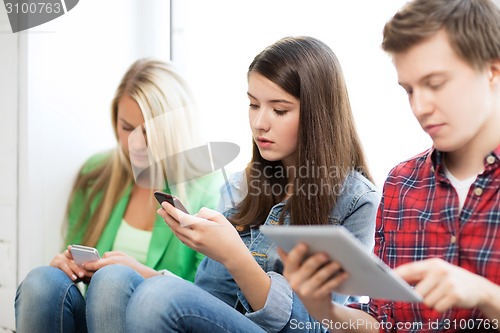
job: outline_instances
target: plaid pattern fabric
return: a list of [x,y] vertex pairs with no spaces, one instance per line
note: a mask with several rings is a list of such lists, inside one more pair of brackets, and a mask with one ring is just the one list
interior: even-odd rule
[[[384,186],[383,196],[378,210],[374,252],[392,268],[410,262],[435,257],[440,258],[500,284],[500,145],[484,160],[485,170],[470,187],[463,209],[459,215],[459,199],[449,180],[445,177],[442,164],[443,154],[436,150],[431,149],[395,167],[390,173]],[[379,320],[381,332],[453,332],[471,328],[480,331],[500,325],[489,321],[490,327],[484,325],[487,321],[481,322],[482,314],[476,309],[451,309],[443,314],[417,303],[390,302],[381,300],[373,300],[367,304],[354,306],[366,311]],[[472,328],[474,319],[478,320]]]

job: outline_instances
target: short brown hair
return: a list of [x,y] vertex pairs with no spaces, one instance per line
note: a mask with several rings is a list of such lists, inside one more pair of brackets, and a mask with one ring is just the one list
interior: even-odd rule
[[434,35],[442,29],[446,30],[451,45],[457,55],[473,67],[480,70],[493,60],[500,60],[500,9],[490,0],[415,0],[409,2],[398,11],[384,27],[382,47],[385,51],[392,54],[404,52],[415,45]]

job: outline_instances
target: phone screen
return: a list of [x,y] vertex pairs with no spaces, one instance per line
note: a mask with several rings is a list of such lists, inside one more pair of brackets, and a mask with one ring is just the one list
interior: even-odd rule
[[171,205],[177,208],[187,214],[189,214],[189,213],[185,207],[178,198],[170,194],[159,191],[154,191],[154,195],[156,199],[160,204],[160,206],[162,202],[166,201]]

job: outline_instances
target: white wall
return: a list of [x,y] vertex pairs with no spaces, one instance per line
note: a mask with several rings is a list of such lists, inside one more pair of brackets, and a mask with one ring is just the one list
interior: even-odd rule
[[[17,152],[18,137],[17,139],[18,113],[18,79],[17,75],[18,61],[18,35],[0,33],[0,90],[1,94],[0,101],[0,123],[3,127],[0,131],[0,178],[1,182],[0,191],[0,332],[3,326],[13,328],[13,302],[16,284],[17,232],[17,177],[18,173]],[[0,31],[6,31],[10,28],[6,14],[0,10]]]
[[[31,207],[20,211],[20,265],[19,270],[21,279],[36,263],[47,263],[60,248],[59,231],[71,183],[77,169],[90,154],[111,147],[114,143],[110,120],[110,105],[112,97],[121,77],[132,61],[139,57],[154,54],[156,50],[146,48],[143,39],[150,32],[143,28],[142,16],[137,16],[141,3],[136,0],[87,1],[82,1],[71,11],[60,18],[32,30],[25,35],[27,42],[27,92],[25,98],[28,117],[20,127],[26,131],[19,134],[25,144],[21,144],[21,164],[28,166],[21,179],[20,188],[27,192],[20,192],[20,207]],[[35,258],[26,254],[23,244],[40,247]],[[163,35],[163,43],[151,43],[151,45],[169,45],[168,26]],[[163,18],[168,22],[168,10]],[[168,59],[169,53],[161,55]],[[41,219],[44,223],[34,222]]]
[[62,244],[61,224],[71,184],[80,165],[90,155],[114,145],[110,117],[110,105],[115,89],[128,66],[139,57],[152,56],[165,60],[170,59],[169,0],[149,0],[145,2],[138,0],[86,0],[80,2],[73,10],[55,20],[24,32],[11,34],[4,5],[0,6],[0,118],[3,129],[0,133],[0,153],[2,157],[0,164],[0,263],[0,327],[13,328],[13,300],[16,286],[33,267],[46,264],[60,251]]
[[[377,185],[381,187],[389,170],[397,163],[422,151],[430,146],[431,142],[412,115],[403,89],[398,86],[396,74],[390,59],[380,48],[383,25],[407,0],[384,1],[362,0],[354,1],[326,0],[254,0],[245,2],[226,0],[175,0],[173,8],[173,60],[181,63],[198,99],[203,120],[212,141],[232,141],[240,145],[243,153],[228,167],[234,169],[243,168],[250,158],[251,136],[247,122],[246,71],[254,56],[268,45],[285,36],[296,35],[308,35],[319,38],[328,44],[338,56],[346,78],[356,123]],[[179,6],[182,10],[177,12]]]

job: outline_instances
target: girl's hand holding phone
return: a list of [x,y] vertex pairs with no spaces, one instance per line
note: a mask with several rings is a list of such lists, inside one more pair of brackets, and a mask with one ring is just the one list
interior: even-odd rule
[[70,250],[71,246],[69,246],[64,252],[57,255],[53,258],[50,264],[52,266],[60,269],[68,275],[73,281],[77,282],[81,280],[85,282],[90,279],[94,272],[88,270],[83,267],[79,266],[74,260],[73,256],[71,254]]
[[237,265],[238,259],[242,257],[237,253],[248,253],[248,249],[245,245],[234,226],[219,212],[206,208],[202,208],[196,215],[190,215],[185,213],[167,203],[162,203],[162,208],[157,211],[164,219],[176,236],[185,244],[194,250],[203,254],[219,262],[227,267],[234,264]]

